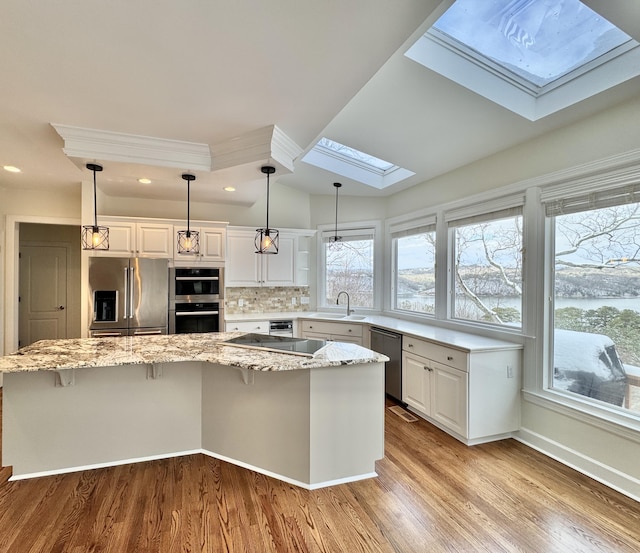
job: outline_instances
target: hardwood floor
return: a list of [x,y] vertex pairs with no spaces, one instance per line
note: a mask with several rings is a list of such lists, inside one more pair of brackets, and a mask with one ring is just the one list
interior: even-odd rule
[[386,409],[386,457],[376,465],[380,477],[310,492],[202,455],[191,456],[8,483],[11,468],[0,468],[0,553],[63,553],[115,552],[119,553],[222,552],[408,552],[637,552],[640,548],[640,504],[512,440],[472,447],[461,444],[422,420],[410,424]]

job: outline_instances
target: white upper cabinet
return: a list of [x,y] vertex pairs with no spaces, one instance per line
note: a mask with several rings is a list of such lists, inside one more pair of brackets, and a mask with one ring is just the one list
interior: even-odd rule
[[138,223],[136,226],[136,255],[144,257],[167,258],[173,257],[173,241],[172,239],[173,225],[168,224],[146,223]]
[[[190,230],[199,232],[200,250],[198,254],[178,254],[176,245],[173,263],[177,266],[193,265],[194,263],[213,262],[221,262],[225,261],[225,228],[221,226],[211,226],[205,225],[195,226],[191,225]],[[174,225],[173,230],[173,241],[177,245],[177,231],[186,229],[186,224]]]
[[225,261],[226,230],[226,223],[213,223],[209,224],[199,221],[189,227],[193,230],[200,232],[200,254],[177,254],[177,231],[185,229],[187,224],[173,220],[151,219],[150,220],[124,217],[115,217],[111,219],[100,220],[100,224],[109,228],[109,250],[103,251],[97,250],[91,254],[97,256],[126,257],[130,256],[173,259],[175,265],[183,266],[206,262],[221,263]]
[[[255,229],[235,228],[228,228],[227,236],[226,287],[279,286],[307,285],[306,278],[306,272],[299,267],[300,256],[298,250],[298,243],[301,235],[306,236],[314,231],[281,230],[279,236],[279,249],[278,254],[256,254],[255,239]],[[302,282],[301,274],[305,276],[305,282]]]
[[109,250],[96,250],[93,254],[99,256],[124,257],[134,256],[160,258],[173,258],[173,243],[172,239],[173,225],[169,223],[153,222],[137,222],[133,220],[103,220],[100,225],[109,227]]

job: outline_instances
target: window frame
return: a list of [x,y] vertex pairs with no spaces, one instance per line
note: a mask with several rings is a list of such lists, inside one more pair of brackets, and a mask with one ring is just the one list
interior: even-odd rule
[[521,284],[522,288],[521,299],[521,324],[517,327],[512,327],[504,324],[455,317],[455,262],[456,252],[455,234],[456,228],[477,222],[501,220],[513,214],[522,217],[523,234],[522,239],[522,249],[524,250],[527,223],[524,214],[525,197],[521,193],[499,197],[495,197],[481,203],[483,209],[479,209],[476,203],[445,211],[443,217],[446,227],[447,273],[447,298],[445,315],[447,320],[460,325],[492,329],[509,334],[523,334],[525,326],[524,320],[526,284],[525,274],[527,269],[524,251],[522,255]]
[[[388,224],[386,234],[388,238],[387,250],[391,255],[391,260],[388,279],[389,285],[385,288],[389,290],[389,299],[387,303],[389,311],[400,315],[426,319],[431,320],[435,319],[438,307],[437,294],[437,284],[438,278],[437,269],[438,265],[437,261],[438,241],[437,216],[434,214],[415,219],[398,221],[394,223]],[[436,280],[436,301],[434,302],[436,311],[432,314],[425,312],[413,311],[399,308],[397,304],[396,290],[397,290],[398,269],[397,264],[398,259],[397,244],[397,239],[402,237],[401,234],[405,236],[414,236],[423,232],[435,232],[436,246],[434,253],[434,276]]]
[[[640,428],[640,414],[619,406],[612,405],[554,387],[553,371],[554,367],[555,295],[555,283],[556,279],[555,268],[556,216],[561,215],[562,205],[567,205],[568,213],[582,213],[596,209],[624,205],[627,199],[640,204],[640,177],[634,185],[627,182],[622,186],[613,184],[609,186],[598,188],[592,186],[578,190],[573,182],[551,189],[542,194],[539,209],[544,220],[544,231],[545,253],[544,258],[545,278],[545,303],[543,337],[543,345],[538,344],[538,349],[542,357],[543,370],[536,387],[536,391],[540,397],[554,400],[569,408],[578,409],[593,421],[603,421],[598,426],[614,422],[626,428]],[[640,437],[633,437],[640,443]],[[623,431],[624,435],[628,437],[627,432]]]
[[[373,308],[365,308],[357,306],[351,306],[360,313],[382,312],[382,297],[383,293],[382,274],[382,258],[383,246],[381,238],[381,231],[382,225],[381,221],[363,221],[350,223],[341,223],[338,228],[338,234],[346,232],[361,231],[365,234],[371,234],[373,242]],[[318,277],[316,295],[316,306],[318,310],[329,312],[336,311],[344,312],[344,307],[325,303],[327,275],[325,261],[326,257],[325,250],[325,235],[333,235],[335,231],[335,224],[322,224],[317,226],[318,231],[316,235],[317,243],[317,257]]]

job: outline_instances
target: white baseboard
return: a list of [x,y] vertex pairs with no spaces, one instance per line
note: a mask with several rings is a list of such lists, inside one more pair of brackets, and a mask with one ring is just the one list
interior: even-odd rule
[[255,466],[202,449],[192,450],[144,457],[127,459],[110,462],[101,463],[46,471],[13,475],[9,479],[9,481],[16,481],[47,476],[77,472],[81,471],[150,461],[190,455],[195,454],[203,454],[229,463],[294,485],[309,490],[313,490],[345,483],[353,482],[374,477],[377,477],[377,473],[373,472],[335,480],[311,484],[305,483]]
[[246,463],[221,455],[216,454],[210,451],[202,450],[202,453],[209,456],[264,475],[282,481],[289,483],[308,490],[313,490],[340,484],[358,481],[379,476],[375,472],[358,475],[335,480],[311,484],[305,483]]
[[512,438],[532,448],[621,493],[635,500],[640,502],[640,480],[630,476],[585,455],[569,448],[562,444],[525,428],[521,428]]
[[120,460],[81,466],[71,467],[46,471],[13,475],[9,479],[9,481],[15,481],[46,476],[70,473],[81,471],[122,465],[127,464],[144,462],[196,454],[205,452],[199,449],[172,453]]

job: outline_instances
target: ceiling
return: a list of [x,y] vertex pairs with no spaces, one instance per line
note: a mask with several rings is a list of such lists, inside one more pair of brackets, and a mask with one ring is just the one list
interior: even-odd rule
[[[37,9],[24,0],[4,0],[0,22],[0,66],[4,71],[0,93],[0,165],[17,165],[22,173],[0,172],[0,188],[49,189],[75,188],[92,176],[83,168],[85,161],[97,161],[105,166],[97,181],[103,194],[183,200],[186,192],[179,174],[191,170],[198,178],[191,188],[192,200],[249,205],[266,192],[260,166],[271,161],[268,155],[240,163],[235,167],[216,168],[215,146],[274,125],[300,148],[290,171],[282,170],[272,178],[285,185],[314,194],[334,194],[333,181],[343,182],[341,194],[379,196],[391,194],[545,133],[640,94],[638,78],[533,123],[406,59],[404,52],[449,6],[452,0],[364,0],[308,2],[297,0],[134,0],[73,0],[38,3]],[[64,152],[65,143],[52,124],[206,145],[214,151],[211,170],[178,164],[128,163],[111,159],[68,157]],[[379,191],[299,161],[322,135],[413,171],[413,178]],[[640,3],[589,0],[585,2],[640,41]],[[139,185],[139,176],[154,180],[151,185]],[[236,186],[236,194],[223,191],[227,185]]]

